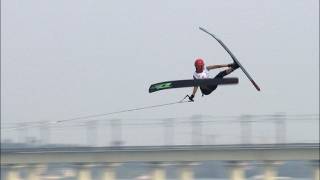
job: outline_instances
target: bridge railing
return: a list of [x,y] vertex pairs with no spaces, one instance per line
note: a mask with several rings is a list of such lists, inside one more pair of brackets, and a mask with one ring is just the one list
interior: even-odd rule
[[315,143],[319,142],[319,114],[311,114],[289,115],[282,113],[258,115],[224,116],[198,115],[187,117],[149,118],[128,118],[124,119],[112,118],[86,119],[62,123],[46,122],[31,122],[16,124],[3,124],[1,128],[1,138],[2,143],[24,143],[42,145],[64,144],[71,145],[100,146],[144,146],[148,145],[152,146],[167,145],[205,145],[228,144],[258,144],[291,143]]

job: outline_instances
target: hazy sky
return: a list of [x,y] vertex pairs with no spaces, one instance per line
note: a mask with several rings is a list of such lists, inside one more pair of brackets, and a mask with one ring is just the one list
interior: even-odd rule
[[[149,85],[161,81],[192,78],[194,70],[193,61],[199,57],[203,58],[207,65],[233,62],[229,56],[215,40],[198,29],[199,25],[206,28],[223,40],[261,87],[261,92],[257,92],[242,72],[238,70],[229,77],[239,77],[239,84],[235,86],[222,86],[209,96],[203,97],[198,93],[194,102],[161,108],[114,115],[120,118],[132,117],[137,118],[187,116],[195,114],[218,115],[262,114],[281,112],[291,114],[310,114],[318,113],[319,105],[319,0],[251,0],[237,1],[209,0],[197,1],[193,0],[161,1],[138,0],[132,1],[98,0],[1,0],[1,124],[5,124],[29,121],[42,121],[55,120],[85,115],[104,113],[132,108],[178,101],[186,95],[191,93],[191,88],[162,91],[148,94]],[[220,70],[214,70],[209,72],[214,76]]]

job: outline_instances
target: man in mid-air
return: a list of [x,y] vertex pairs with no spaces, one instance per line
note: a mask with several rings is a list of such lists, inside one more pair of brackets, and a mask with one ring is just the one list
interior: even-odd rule
[[[214,78],[222,78],[227,75],[231,73],[238,68],[239,68],[239,65],[236,63],[235,62],[231,64],[214,65],[210,65],[205,67],[205,64],[203,60],[199,58],[195,61],[194,65],[196,70],[194,73],[193,78],[196,79],[204,79],[211,78],[208,71],[214,69],[227,67],[228,68],[218,73]],[[217,87],[219,85],[209,85],[207,86],[200,86],[200,89],[202,93],[202,95],[208,95],[214,91]],[[195,101],[193,100],[198,89],[198,86],[194,86],[193,89],[192,93],[189,97],[190,102],[191,101]]]

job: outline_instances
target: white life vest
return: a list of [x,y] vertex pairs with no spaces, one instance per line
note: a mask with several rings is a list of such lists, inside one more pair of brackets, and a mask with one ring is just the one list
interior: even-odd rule
[[203,71],[203,72],[200,73],[194,72],[193,77],[195,79],[204,79],[211,78],[207,69],[206,67]]

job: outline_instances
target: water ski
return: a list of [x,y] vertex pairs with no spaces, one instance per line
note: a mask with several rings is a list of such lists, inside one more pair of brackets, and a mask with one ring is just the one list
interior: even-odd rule
[[161,90],[176,88],[192,87],[197,86],[217,85],[219,85],[238,84],[238,78],[234,78],[230,77],[228,78],[223,78],[205,79],[193,79],[181,80],[167,81],[154,84],[152,84],[149,88],[149,93],[155,92]]
[[234,61],[238,64],[240,68],[251,82],[254,86],[256,89],[256,90],[260,91],[260,88],[253,79],[243,66],[241,64],[238,60],[228,48],[224,43],[213,34],[209,32],[205,29],[201,27],[198,28],[211,36],[218,41],[221,46],[226,50],[233,60]]

